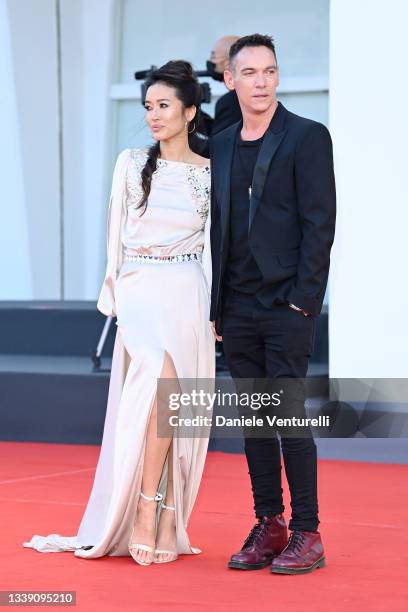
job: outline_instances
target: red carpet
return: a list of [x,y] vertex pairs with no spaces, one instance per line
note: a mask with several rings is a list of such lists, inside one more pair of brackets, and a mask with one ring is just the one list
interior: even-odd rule
[[[1,532],[0,590],[76,590],[78,610],[101,610],[228,610],[339,611],[362,610],[395,612],[408,609],[407,569],[408,531],[408,466],[330,461],[319,461],[319,478],[321,531],[326,551],[327,567],[304,576],[271,575],[267,570],[243,572],[225,569],[229,554],[239,548],[253,521],[246,464],[243,456],[214,453],[208,455],[205,474],[189,531],[192,544],[204,550],[200,556],[184,556],[174,563],[162,566],[139,567],[131,558],[106,557],[95,560],[80,560],[71,553],[40,553],[20,546],[34,534],[58,533],[75,536],[89,492],[99,449],[95,447],[24,443],[0,443],[0,498],[2,511]],[[285,489],[287,519],[290,510]]]

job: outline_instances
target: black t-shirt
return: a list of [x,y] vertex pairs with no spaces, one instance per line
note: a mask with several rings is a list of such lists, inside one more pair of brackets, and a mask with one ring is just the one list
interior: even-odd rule
[[226,269],[225,281],[227,286],[240,292],[254,294],[261,285],[262,275],[251,253],[248,242],[249,208],[250,193],[249,189],[252,183],[254,169],[259,150],[263,137],[253,141],[243,141],[238,133],[232,164],[230,190],[231,194],[230,211],[230,224],[229,247]]

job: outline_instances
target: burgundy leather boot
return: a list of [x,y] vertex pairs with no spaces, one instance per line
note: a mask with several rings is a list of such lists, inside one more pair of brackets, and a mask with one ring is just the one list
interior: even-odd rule
[[310,572],[317,568],[321,568],[325,566],[325,557],[321,537],[319,532],[313,532],[294,530],[291,534],[287,545],[280,555],[275,557],[272,562],[271,572],[285,574],[301,574]]
[[228,567],[232,569],[237,569],[250,570],[261,569],[270,564],[274,556],[279,554],[285,547],[288,540],[287,527],[282,513],[271,517],[262,517],[259,521],[252,529],[245,541],[241,551],[232,555]]

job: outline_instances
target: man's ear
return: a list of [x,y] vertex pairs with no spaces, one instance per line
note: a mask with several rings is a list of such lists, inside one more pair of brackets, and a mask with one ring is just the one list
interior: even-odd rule
[[224,70],[224,80],[225,84],[230,91],[234,90],[235,89],[234,82],[233,74],[229,68],[228,68]]

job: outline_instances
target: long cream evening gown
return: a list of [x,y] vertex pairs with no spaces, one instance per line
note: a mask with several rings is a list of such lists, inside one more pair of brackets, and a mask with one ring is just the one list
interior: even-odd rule
[[[209,322],[209,292],[211,284],[211,262],[209,238],[210,222],[210,167],[158,159],[145,214],[141,216],[137,206],[142,194],[140,174],[146,160],[146,150],[128,149],[119,155],[115,168],[108,217],[108,258],[106,274],[98,302],[98,309],[107,316],[117,315],[117,329],[103,438],[93,486],[77,535],[68,537],[55,534],[44,536],[35,535],[23,545],[44,552],[74,551],[76,557],[95,558],[105,555],[120,556],[129,555],[128,545],[136,512],[142,477],[146,431],[152,406],[156,398],[157,384],[165,359],[170,359],[179,379],[215,379],[214,341]],[[176,517],[177,552],[181,554],[201,552],[190,545],[186,529],[199,487],[207,451],[208,437],[175,437],[173,441],[173,470]],[[167,460],[158,491],[166,495]]]

